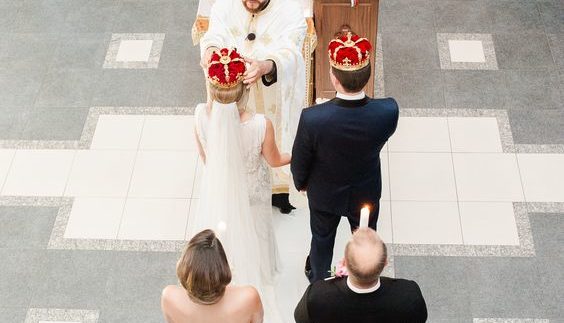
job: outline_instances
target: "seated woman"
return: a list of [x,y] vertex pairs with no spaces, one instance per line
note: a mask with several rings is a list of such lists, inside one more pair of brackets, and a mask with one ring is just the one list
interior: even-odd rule
[[167,322],[172,323],[215,323],[219,322],[232,323],[263,323],[263,310],[260,297],[256,289],[250,286],[231,286],[231,271],[222,244],[212,230],[204,230],[193,237],[189,242],[177,264],[177,275],[182,286],[167,286],[163,291],[161,301],[162,311]]

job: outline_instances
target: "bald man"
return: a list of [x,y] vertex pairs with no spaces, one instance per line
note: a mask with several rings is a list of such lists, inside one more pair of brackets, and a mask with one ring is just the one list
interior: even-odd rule
[[387,251],[384,243],[373,229],[363,228],[356,231],[346,246],[345,253],[345,264],[348,270],[349,276],[318,281],[309,286],[296,308],[294,316],[297,323],[346,323],[351,322],[360,323],[387,322],[385,323],[404,322],[417,323],[427,321],[427,311],[425,302],[419,287],[414,281],[402,279],[394,279],[380,276],[387,263]]

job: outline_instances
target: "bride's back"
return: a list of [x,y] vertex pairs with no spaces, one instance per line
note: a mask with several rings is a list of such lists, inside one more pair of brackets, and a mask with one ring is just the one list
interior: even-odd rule
[[167,286],[163,292],[162,305],[167,321],[171,323],[215,323],[219,322],[232,323],[240,323],[259,322],[260,312],[262,312],[258,293],[254,288],[246,286],[228,286],[223,296],[219,302],[209,305],[199,304],[192,301],[188,296],[185,290],[178,286]]

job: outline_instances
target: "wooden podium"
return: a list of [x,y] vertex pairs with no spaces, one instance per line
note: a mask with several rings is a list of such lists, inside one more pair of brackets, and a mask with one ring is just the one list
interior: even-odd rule
[[[333,98],[335,95],[335,91],[330,81],[329,72],[330,67],[327,52],[327,46],[330,40],[334,38],[337,33],[341,32],[344,26],[348,26],[350,30],[366,38],[372,43],[373,47],[372,55],[370,59],[373,72],[375,65],[375,59],[377,30],[378,10],[379,0],[358,0],[354,7],[351,6],[351,0],[314,0],[314,10],[315,28],[317,33],[318,45],[315,51],[315,72],[314,76],[315,92],[315,98]],[[370,96],[374,96],[374,71],[364,91]]]

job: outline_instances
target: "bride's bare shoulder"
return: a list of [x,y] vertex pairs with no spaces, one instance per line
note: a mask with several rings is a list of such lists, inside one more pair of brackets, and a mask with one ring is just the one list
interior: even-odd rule
[[243,303],[247,306],[255,306],[261,303],[260,297],[258,292],[255,287],[249,286],[229,286],[226,291],[226,295],[228,292],[233,298],[238,300]]

